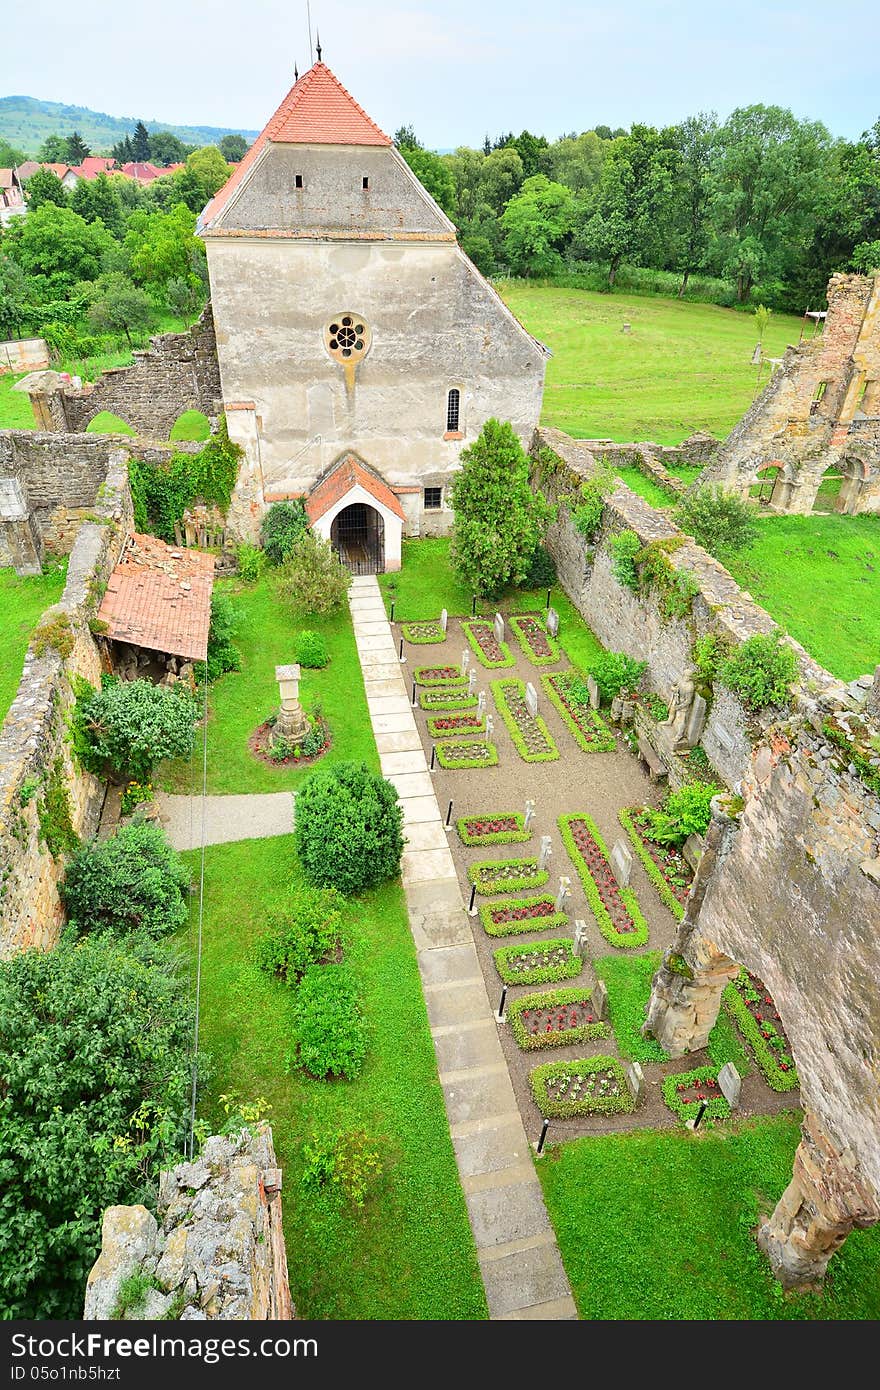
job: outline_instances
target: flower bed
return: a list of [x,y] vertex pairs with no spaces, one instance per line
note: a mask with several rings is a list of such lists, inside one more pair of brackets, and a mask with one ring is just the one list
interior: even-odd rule
[[573,1061],[547,1063],[531,1071],[530,1083],[533,1096],[542,1115],[546,1117],[565,1117],[581,1115],[631,1113],[635,1107],[621,1064],[612,1056],[601,1055]]
[[541,678],[541,685],[548,697],[559,713],[581,749],[587,752],[599,752],[614,751],[616,747],[615,737],[599,713],[588,706],[571,699],[570,688],[574,680],[578,679],[577,672],[545,673]]
[[482,739],[437,741],[436,747],[437,759],[441,767],[448,770],[475,768],[488,768],[498,764],[497,746]]
[[459,681],[458,685],[439,689],[425,689],[420,692],[419,699],[421,708],[427,711],[450,710],[459,710],[477,707],[478,701],[477,696],[468,692],[467,685]]
[[461,842],[467,846],[480,846],[501,843],[523,842],[531,838],[531,831],[525,828],[524,814],[516,812],[493,815],[472,815],[460,818],[456,822],[457,829]]
[[619,886],[613,874],[604,843],[595,824],[587,814],[558,817],[558,822],[565,846],[583,884],[588,901],[602,935],[614,946],[629,949],[645,945],[648,940],[648,928],[633,890]]
[[572,941],[566,937],[539,942],[532,947],[512,946],[500,948],[494,952],[494,964],[503,983],[528,985],[551,983],[578,976],[583,968],[583,960],[574,953]]
[[705,1101],[707,1105],[701,1124],[709,1120],[727,1118],[730,1113],[730,1106],[719,1090],[717,1078],[717,1068],[703,1066],[688,1072],[670,1075],[663,1080],[662,1087],[663,1099],[668,1107],[684,1121],[695,1118],[701,1103]]
[[407,642],[415,645],[441,643],[446,640],[446,634],[438,619],[424,622],[404,623],[401,627],[402,635]]
[[482,665],[489,668],[500,668],[509,667],[514,664],[514,658],[506,642],[499,643],[495,636],[493,623],[485,620],[474,619],[463,621],[462,626],[466,639]]
[[521,997],[506,1007],[513,1037],[522,1050],[533,1050],[610,1037],[611,1031],[607,1025],[595,1019],[589,989],[570,988]]
[[684,914],[684,907],[693,878],[693,873],[681,853],[671,846],[663,846],[649,839],[645,833],[644,808],[634,807],[619,810],[619,819],[648,875],[662,900],[676,918],[680,920]]
[[526,704],[524,683],[515,677],[491,681],[493,700],[507,727],[518,753],[526,762],[540,762],[558,760],[559,753],[542,717],[532,718]]
[[443,738],[453,734],[477,734],[485,732],[485,721],[484,716],[478,714],[458,713],[451,713],[427,718],[427,729],[430,736],[434,738]]
[[537,869],[537,858],[516,858],[518,859],[478,861],[471,864],[468,869],[468,878],[480,894],[507,893],[539,887],[548,881],[549,875],[547,869]]
[[566,926],[567,920],[566,913],[555,910],[555,899],[549,895],[489,903],[480,905],[480,916],[482,924],[488,935],[496,937],[528,932],[534,932]]
[[415,668],[413,672],[413,679],[418,685],[430,687],[459,685],[463,679],[463,673],[459,665],[444,665],[442,666],[424,666]]
[[550,636],[541,620],[531,616],[516,616],[511,618],[509,624],[523,652],[534,665],[553,665],[561,659],[559,644]]
[[791,1090],[798,1086],[799,1080],[787,1039],[781,1025],[780,1017],[771,996],[760,980],[743,969],[738,978],[725,988],[723,998],[725,1008],[736,1024],[745,1041],[752,1047],[758,1066],[771,1088],[779,1092]]

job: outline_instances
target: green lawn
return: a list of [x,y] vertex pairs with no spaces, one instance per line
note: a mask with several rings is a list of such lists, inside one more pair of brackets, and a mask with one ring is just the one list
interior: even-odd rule
[[12,568],[0,570],[0,721],[4,718],[15,695],[21,675],[24,657],[32,633],[43,611],[60,599],[66,578],[67,561],[50,563],[42,576],[18,577]]
[[0,377],[0,429],[35,429],[35,423],[30,400],[26,393],[13,391],[13,386],[22,379],[22,374],[15,375],[5,374]]
[[197,410],[187,410],[180,415],[171,430],[169,437],[171,441],[203,441],[208,439],[210,434],[210,422],[207,416]]
[[[749,363],[758,337],[753,316],[712,305],[651,297],[532,286],[525,282],[500,282],[496,288],[527,329],[548,346],[554,355],[548,360],[542,422],[580,438],[609,438],[619,442],[648,439],[661,444],[676,444],[699,428],[723,438],[753,401],[757,369]],[[767,356],[780,356],[786,345],[800,339],[801,319],[774,312],[763,340]],[[631,333],[622,333],[623,322],[631,323]]]
[[[311,709],[318,700],[330,724],[333,741],[330,751],[319,761],[321,766],[345,759],[363,760],[378,771],[378,761],[368,718],[363,683],[347,602],[338,612],[323,619],[295,612],[289,601],[278,593],[273,570],[251,585],[235,579],[218,581],[217,588],[232,594],[241,621],[235,641],[242,655],[242,670],[225,675],[211,687],[209,700],[208,789],[210,793],[247,793],[294,789],[308,774],[309,768],[276,768],[257,759],[248,749],[248,738],[261,723],[277,711],[280,699],[274,668],[295,660],[295,636],[302,629],[318,630],[325,636],[332,660],[323,670],[303,670],[300,692],[305,709]],[[190,793],[196,775],[201,786],[201,769],[190,763],[163,764],[157,782],[167,790]]]
[[[292,1292],[298,1315],[308,1319],[450,1320],[486,1318],[485,1300],[452,1147],[401,887],[397,881],[352,902],[354,944],[348,957],[361,984],[371,1046],[362,1074],[353,1082],[319,1082],[285,1072],[291,992],[263,974],[254,965],[253,944],[275,914],[283,914],[302,880],[290,837],[211,847],[206,853],[206,885],[201,992],[201,1041],[213,1056],[214,1076],[200,1111],[213,1122],[224,1119],[216,1098],[233,1090],[246,1099],[265,1097],[271,1104],[270,1120],[284,1177],[284,1220]],[[314,1133],[361,1127],[379,1140],[385,1171],[380,1191],[361,1213],[336,1212],[302,1191],[301,1143]],[[358,704],[349,700],[352,723],[362,720]],[[197,875],[198,854],[185,856]]]
[[86,427],[86,433],[107,433],[122,434],[135,437],[135,430],[122,418],[108,411],[99,411],[90,421]]
[[825,1295],[783,1295],[750,1233],[760,1217],[769,1212],[788,1183],[799,1133],[797,1116],[791,1114],[725,1126],[697,1137],[677,1130],[585,1138],[552,1148],[538,1166],[546,1202],[582,1319],[714,1320],[877,1319],[880,1313],[880,1227],[851,1234],[830,1264]]

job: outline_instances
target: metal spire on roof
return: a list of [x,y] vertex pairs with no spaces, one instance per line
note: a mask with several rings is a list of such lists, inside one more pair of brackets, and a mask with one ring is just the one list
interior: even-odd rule
[[299,77],[298,68],[295,60],[294,66],[294,70],[295,82],[298,81]]
[[320,35],[318,30],[316,33],[316,45],[317,59],[319,63],[322,61],[322,48],[320,42]]

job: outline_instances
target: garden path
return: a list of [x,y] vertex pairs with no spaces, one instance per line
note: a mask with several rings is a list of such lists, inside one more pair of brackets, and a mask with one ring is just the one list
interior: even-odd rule
[[576,1319],[576,1309],[545,1205],[486,991],[447,836],[420,739],[402,667],[375,576],[354,578],[349,600],[369,711],[383,775],[396,787],[403,811],[406,846],[400,869],[453,1143],[492,1319]]
[[[290,792],[235,795],[208,795],[203,802],[201,796],[173,795],[158,791],[154,796],[155,815],[174,849],[181,851],[201,848],[204,827],[204,844],[211,845],[243,840],[288,835],[293,829],[294,794]],[[99,838],[105,838],[114,831],[119,822],[119,788],[110,788],[102,814]]]

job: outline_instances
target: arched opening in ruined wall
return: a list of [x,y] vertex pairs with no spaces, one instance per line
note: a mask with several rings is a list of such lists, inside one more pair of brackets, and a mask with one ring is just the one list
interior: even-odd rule
[[784,512],[790,508],[793,489],[793,478],[789,469],[780,461],[772,461],[761,466],[757,471],[748,491],[749,497],[761,506]]
[[138,432],[125,420],[115,413],[101,410],[94,415],[86,427],[85,432],[95,434],[122,434],[134,437]]
[[828,466],[822,475],[811,507],[812,513],[838,513],[851,514],[858,510],[858,502],[863,483],[863,469],[860,463],[850,460],[846,460]]
[[331,544],[338,553],[343,563],[356,574],[371,574],[385,572],[385,530],[384,519],[378,510],[364,503],[356,502],[345,507],[332,521],[330,536]]
[[206,441],[210,435],[211,428],[209,417],[197,409],[189,409],[182,412],[175,421],[170,431],[169,440],[173,442],[193,441],[198,442]]

